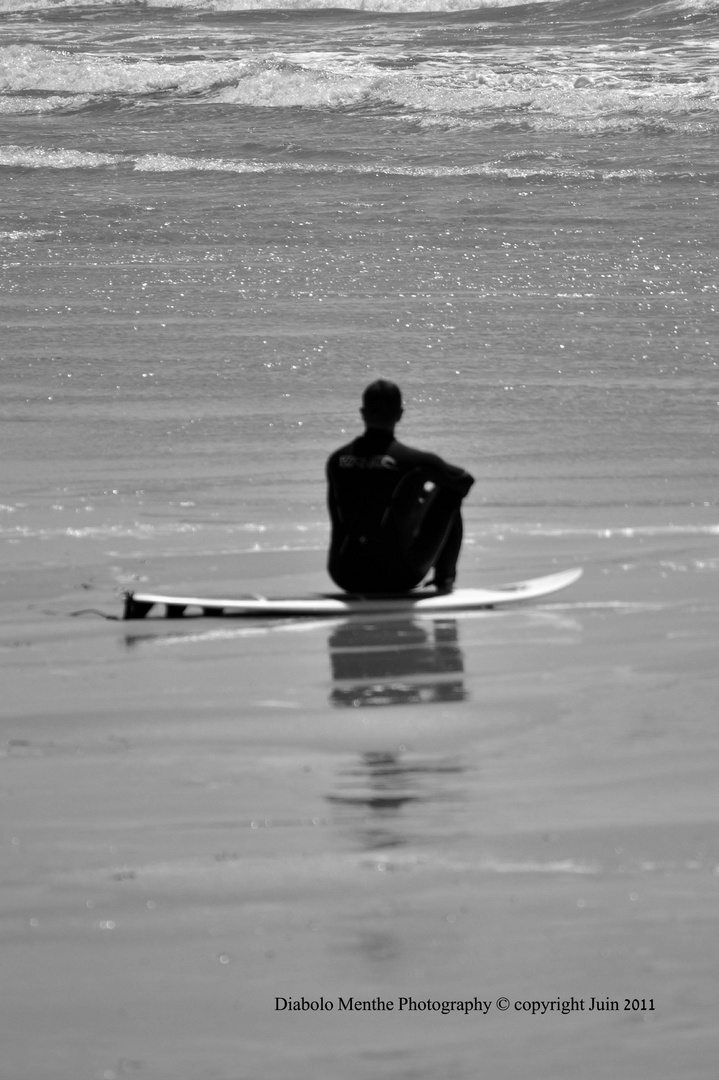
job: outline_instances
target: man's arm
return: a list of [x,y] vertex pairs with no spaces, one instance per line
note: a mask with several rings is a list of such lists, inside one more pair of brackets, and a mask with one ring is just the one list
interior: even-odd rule
[[399,444],[396,448],[401,454],[403,460],[426,470],[428,479],[439,487],[445,488],[455,492],[463,498],[467,495],[475,481],[473,476],[468,472],[460,467],[450,464],[434,453],[416,450]]

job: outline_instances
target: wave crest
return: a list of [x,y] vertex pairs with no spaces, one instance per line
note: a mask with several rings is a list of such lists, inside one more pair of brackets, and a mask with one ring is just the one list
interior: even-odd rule
[[719,78],[716,74],[715,56],[697,55],[688,43],[679,43],[670,55],[644,56],[639,70],[621,53],[599,50],[548,56],[545,63],[532,66],[458,52],[401,57],[396,66],[388,65],[383,53],[361,56],[326,52],[251,53],[240,59],[132,59],[88,53],[71,53],[38,46],[11,46],[0,50],[0,113],[18,114],[81,110],[109,102],[115,107],[175,100],[190,104],[232,105],[261,108],[321,108],[374,107],[411,110],[418,117],[442,117],[447,123],[514,124],[518,113],[523,126],[572,130],[578,122],[594,131],[641,128],[642,123],[679,117],[718,121]]
[[552,0],[103,0],[91,4],[74,0],[0,0],[0,13],[45,12],[60,10],[70,12],[88,7],[111,10],[127,8],[154,11],[168,10],[203,13],[226,14],[278,10],[300,12],[306,11],[337,10],[388,13],[456,12],[511,9],[552,3]]

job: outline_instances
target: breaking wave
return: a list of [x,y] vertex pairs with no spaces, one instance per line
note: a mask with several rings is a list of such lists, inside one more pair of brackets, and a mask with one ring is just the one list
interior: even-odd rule
[[400,109],[413,121],[490,128],[519,126],[525,130],[613,131],[697,129],[715,132],[719,126],[719,77],[716,66],[719,42],[678,41],[671,50],[644,51],[639,60],[630,45],[542,48],[532,60],[524,50],[486,50],[484,54],[446,48],[390,55],[378,42],[358,57],[354,51],[249,51],[241,58],[213,58],[206,56],[147,57],[54,48],[33,44],[16,44],[0,48],[0,115],[53,114],[103,108],[150,108],[170,104],[273,108],[386,110],[395,120]]
[[57,14],[62,11],[70,15],[88,9],[99,11],[179,11],[188,13],[226,15],[265,10],[305,11],[340,10],[401,14],[418,12],[459,13],[490,13],[501,16],[525,19],[532,16],[532,8],[550,18],[562,17],[596,22],[600,19],[608,24],[620,19],[647,20],[655,24],[661,21],[715,14],[719,9],[719,0],[566,0],[94,0],[88,3],[81,0],[0,0],[0,15],[30,12]]

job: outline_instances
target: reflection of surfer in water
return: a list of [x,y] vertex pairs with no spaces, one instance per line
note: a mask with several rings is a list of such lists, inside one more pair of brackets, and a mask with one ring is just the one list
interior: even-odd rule
[[334,628],[328,638],[329,653],[332,669],[332,686],[330,701],[335,707],[349,707],[413,705],[459,702],[465,700],[467,693],[463,680],[464,662],[458,639],[457,621],[450,619],[436,619],[419,622],[396,618],[385,622],[348,620]]
[[330,576],[340,588],[357,593],[386,593],[410,591],[434,568],[433,585],[441,592],[452,591],[463,534],[460,506],[475,480],[467,471],[449,464],[436,455],[405,446],[396,440],[393,432],[403,413],[401,392],[394,383],[379,379],[364,390],[361,411],[366,431],[355,440],[335,451],[327,461],[328,501],[332,530],[328,567]]

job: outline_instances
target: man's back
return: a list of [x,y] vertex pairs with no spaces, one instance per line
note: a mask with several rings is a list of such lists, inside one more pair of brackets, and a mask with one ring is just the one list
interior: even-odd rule
[[437,455],[404,445],[396,439],[393,432],[368,427],[364,433],[332,454],[327,462],[328,500],[332,525],[343,534],[357,535],[373,535],[380,527],[400,482],[409,473],[417,469],[425,470],[425,481],[466,495],[472,483],[472,477],[462,469],[445,462]]
[[399,387],[382,379],[365,389],[361,411],[366,427],[364,433],[334,452],[327,461],[328,503],[332,529],[328,568],[331,577],[341,588],[355,592],[381,592],[406,591],[416,586],[434,565],[437,586],[451,589],[462,537],[461,502],[474,482],[469,473],[442,460],[438,455],[403,445],[394,437],[394,429],[403,412]]

